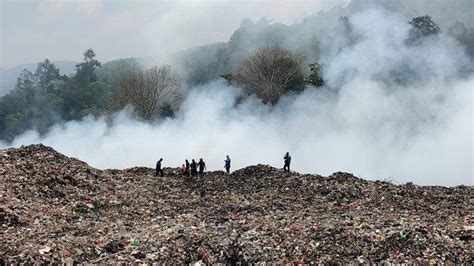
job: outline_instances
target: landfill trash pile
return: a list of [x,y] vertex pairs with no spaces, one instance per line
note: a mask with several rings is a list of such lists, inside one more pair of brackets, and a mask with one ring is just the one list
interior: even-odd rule
[[347,173],[339,172],[327,177],[294,173],[288,174],[279,169],[263,165],[252,166],[227,174],[221,171],[207,173],[202,177],[192,179],[181,176],[178,169],[165,168],[165,177],[154,177],[152,168],[138,167],[122,170],[97,170],[78,160],[67,157],[44,145],[32,145],[0,151],[0,256],[2,264],[43,262],[72,263],[118,263],[122,262],[175,263],[253,263],[262,262],[285,263],[376,263],[380,262],[401,263],[473,263],[472,249],[474,224],[472,186],[442,187],[419,186],[414,184],[396,185],[387,182],[363,180]]

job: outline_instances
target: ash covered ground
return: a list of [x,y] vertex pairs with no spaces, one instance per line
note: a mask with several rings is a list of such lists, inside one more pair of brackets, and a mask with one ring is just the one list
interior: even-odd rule
[[263,262],[286,263],[375,263],[380,262],[403,263],[473,263],[472,244],[474,224],[472,186],[443,187],[411,184],[397,185],[388,182],[363,180],[347,173],[338,172],[327,177],[316,175],[288,174],[278,169],[264,165],[250,166],[227,174],[221,171],[209,172],[202,177],[191,180],[184,178],[177,169],[165,168],[165,177],[153,177],[154,169],[139,167],[122,170],[101,170],[93,168],[81,161],[65,156],[46,146],[31,145],[0,150],[0,257],[3,262],[116,263],[120,262],[205,263],[252,263]]

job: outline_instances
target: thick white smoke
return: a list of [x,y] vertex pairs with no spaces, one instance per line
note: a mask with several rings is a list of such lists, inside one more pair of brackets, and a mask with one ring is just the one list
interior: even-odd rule
[[273,109],[252,98],[236,105],[236,100],[241,94],[240,89],[227,85],[223,79],[192,89],[177,117],[153,125],[132,119],[126,110],[117,115],[111,126],[103,119],[85,118],[79,122],[70,122],[52,129],[44,138],[31,131],[15,139],[11,146],[41,142],[69,155],[83,160],[98,168],[124,168],[138,165],[153,166],[158,158],[163,157],[165,166],[179,167],[184,160],[204,158],[210,170],[223,168],[225,155],[231,155],[233,169],[257,163],[263,163],[282,167],[282,155],[288,150],[293,157],[292,170],[327,175],[336,171],[347,171],[368,179],[392,179],[399,183],[412,181],[418,184],[441,185],[473,184],[472,109],[474,77],[458,77],[469,62],[461,49],[451,40],[441,37],[419,46],[408,46],[404,44],[409,27],[403,19],[380,10],[370,10],[351,17],[354,31],[361,39],[352,46],[327,52],[324,60],[326,81],[331,89],[318,89],[309,87],[299,95],[286,97]]

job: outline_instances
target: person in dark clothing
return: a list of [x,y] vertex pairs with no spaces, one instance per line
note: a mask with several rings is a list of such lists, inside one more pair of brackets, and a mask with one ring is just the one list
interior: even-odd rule
[[289,152],[287,152],[284,157],[283,160],[284,158],[284,169],[283,167],[284,172],[290,172],[291,156],[290,157]]
[[185,176],[186,176],[186,171],[185,164],[182,164],[181,169],[182,174]]
[[227,173],[230,173],[231,161],[230,157],[227,155],[225,160],[224,163],[225,161],[225,166],[224,166],[226,170]]
[[156,169],[155,176],[158,176],[159,173],[163,178],[164,173],[162,169],[162,164],[161,166],[163,159],[164,158],[159,158],[161,159],[157,161],[156,165]]
[[202,158],[201,158],[198,163],[199,169],[199,173],[202,177],[204,172],[204,171],[206,168],[205,162],[204,162]]
[[193,158],[192,161],[190,165],[191,176],[196,176],[197,174],[197,164]]
[[185,163],[185,169],[184,174],[185,176],[189,176],[190,164],[188,160],[186,158]]

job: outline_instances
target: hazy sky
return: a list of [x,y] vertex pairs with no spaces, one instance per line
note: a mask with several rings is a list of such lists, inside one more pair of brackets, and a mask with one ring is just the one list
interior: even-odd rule
[[1,68],[10,67],[25,63],[34,63],[46,58],[54,60],[81,60],[83,51],[88,48],[94,48],[100,61],[106,61],[118,58],[166,54],[198,45],[221,41],[226,41],[244,18],[258,19],[266,17],[285,23],[290,24],[321,10],[326,10],[346,0],[252,0],[174,1],[159,1],[59,0],[29,1],[23,0],[1,0]]
[[[446,34],[426,39],[422,45],[405,45],[409,30],[409,17],[431,13],[443,30],[459,19],[472,17],[471,0],[456,0],[456,5],[426,3],[439,0],[417,0],[413,6],[406,0],[397,1],[396,7],[406,9],[402,14],[368,4],[375,2],[391,5],[390,0],[357,0],[350,3],[352,30],[358,41],[348,43],[345,31],[332,30],[323,52],[324,80],[330,89],[337,89],[337,96],[325,89],[307,88],[302,94],[285,97],[272,109],[251,98],[236,106],[242,92],[221,80],[190,89],[188,96],[174,119],[145,123],[135,120],[125,111],[118,114],[111,124],[109,117],[86,117],[82,120],[58,124],[42,137],[34,129],[16,137],[12,144],[0,143],[0,148],[35,143],[44,143],[69,156],[75,157],[101,168],[122,168],[140,165],[153,166],[155,160],[163,155],[167,166],[179,166],[184,158],[205,158],[210,169],[222,169],[225,154],[230,154],[235,168],[258,163],[281,166],[281,156],[288,150],[293,156],[294,170],[327,175],[336,171],[347,171],[368,179],[394,178],[397,183],[411,181],[418,184],[445,185],[472,184],[474,167],[472,143],[472,110],[474,78],[468,67],[472,62],[458,43]],[[8,66],[26,62],[36,62],[46,57],[55,60],[81,60],[82,51],[90,47],[96,50],[99,60],[104,61],[122,57],[156,55],[216,41],[226,41],[245,16],[256,20],[265,16],[290,24],[335,4],[333,0],[322,2],[269,0],[254,2],[119,2],[2,2],[2,64]],[[314,28],[301,27],[286,38],[306,37]]]

